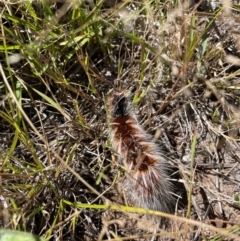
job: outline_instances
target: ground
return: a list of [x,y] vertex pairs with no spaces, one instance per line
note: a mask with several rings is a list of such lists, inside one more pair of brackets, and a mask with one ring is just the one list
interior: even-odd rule
[[[27,231],[49,240],[151,240],[155,234],[157,240],[240,240],[240,131],[240,89],[239,68],[240,62],[239,7],[238,2],[217,2],[206,1],[186,3],[178,1],[83,1],[9,1],[0,2],[1,31],[0,51],[1,55],[0,120],[0,183],[0,228]],[[166,219],[160,229],[143,214],[144,210],[125,206],[121,191],[121,182],[124,172],[111,145],[109,137],[109,110],[106,103],[109,92],[119,90],[128,96],[143,128],[150,134],[157,137],[157,144],[167,159],[171,170],[169,177],[174,184],[178,198],[173,216],[154,212],[153,215],[163,215]]]

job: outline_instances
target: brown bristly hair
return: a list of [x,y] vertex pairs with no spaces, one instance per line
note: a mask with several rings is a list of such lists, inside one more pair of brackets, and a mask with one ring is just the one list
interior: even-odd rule
[[140,207],[153,210],[165,212],[171,212],[174,204],[174,198],[172,194],[173,188],[171,183],[168,178],[168,164],[156,143],[153,142],[153,137],[146,133],[138,121],[131,104],[127,97],[118,90],[109,96],[108,103],[110,110],[110,135],[113,149],[119,154],[121,163],[125,166],[127,173],[122,183],[122,187],[127,205]]

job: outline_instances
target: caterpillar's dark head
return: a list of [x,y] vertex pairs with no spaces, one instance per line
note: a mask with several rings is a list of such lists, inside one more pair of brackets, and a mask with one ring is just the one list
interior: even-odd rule
[[112,115],[114,118],[119,117],[124,117],[128,115],[129,115],[130,109],[131,109],[130,104],[128,98],[123,95],[123,94],[119,92],[115,92],[112,97]]

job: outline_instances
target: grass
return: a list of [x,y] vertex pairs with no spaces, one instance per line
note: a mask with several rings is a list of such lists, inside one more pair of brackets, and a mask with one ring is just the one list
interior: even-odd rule
[[[163,1],[147,0],[140,2],[125,1],[112,4],[102,0],[96,2],[75,0],[66,2],[27,1],[4,1],[0,2],[1,18],[0,51],[1,55],[0,110],[1,126],[0,155],[0,215],[0,228],[25,231],[36,234],[48,240],[132,240],[149,239],[155,235],[160,240],[166,236],[176,240],[182,239],[199,240],[240,240],[239,177],[240,150],[239,145],[239,73],[238,66],[239,36],[232,30],[239,25],[237,4],[230,16],[223,17],[227,3],[212,10],[195,6],[189,8],[177,1]],[[170,176],[177,183],[183,183],[190,202],[176,207],[176,216],[150,211],[148,213],[165,217],[170,220],[170,229],[154,232],[143,230],[131,218],[131,212],[144,213],[148,211],[139,208],[120,205],[116,200],[117,192],[116,183],[121,183],[122,172],[108,138],[107,109],[105,102],[109,91],[115,87],[129,94],[142,124],[152,135],[160,128],[159,141],[178,177]],[[184,199],[177,202],[184,203]]]

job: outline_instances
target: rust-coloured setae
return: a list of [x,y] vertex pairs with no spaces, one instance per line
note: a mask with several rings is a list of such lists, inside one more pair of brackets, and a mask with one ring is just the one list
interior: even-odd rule
[[168,179],[167,171],[168,165],[166,160],[161,153],[158,146],[154,143],[151,135],[147,134],[138,122],[137,118],[127,97],[123,94],[119,92],[115,92],[108,99],[110,110],[110,134],[113,148],[119,155],[121,161],[127,170],[127,174],[123,180],[122,186],[127,205],[140,207],[148,209],[166,212],[171,212],[174,203],[174,199],[171,193],[173,189],[171,183]]

